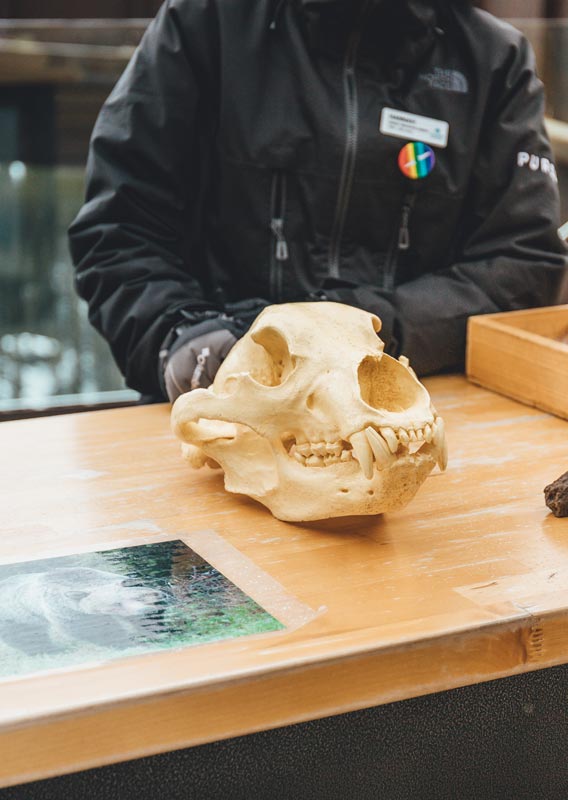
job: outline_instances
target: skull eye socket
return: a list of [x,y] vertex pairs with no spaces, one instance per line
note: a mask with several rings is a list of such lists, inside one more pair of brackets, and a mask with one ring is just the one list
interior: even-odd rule
[[422,387],[412,376],[410,372],[396,360],[385,355],[381,357],[366,356],[358,366],[358,380],[362,399],[368,405],[375,409],[393,412],[401,412],[407,410],[422,398]]
[[295,368],[295,360],[291,355],[285,338],[278,330],[272,327],[266,327],[254,332],[252,336],[253,341],[260,346],[255,354],[255,368],[250,372],[254,380],[263,385],[273,387],[283,384]]

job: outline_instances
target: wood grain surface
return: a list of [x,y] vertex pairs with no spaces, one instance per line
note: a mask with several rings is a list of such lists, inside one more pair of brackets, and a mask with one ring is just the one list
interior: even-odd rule
[[220,475],[209,470],[193,472],[183,462],[169,428],[169,407],[162,405],[0,424],[2,479],[0,521],[0,563],[182,538],[203,537],[211,530],[313,612],[285,631],[108,663],[103,665],[0,682],[0,787],[394,701],[568,662],[568,520],[555,519],[544,506],[543,487],[568,469],[568,422],[473,386],[460,376],[427,380],[436,407],[446,420],[450,459],[447,473],[434,472],[407,510],[377,518],[348,518],[305,525],[281,523],[255,502],[226,494]]

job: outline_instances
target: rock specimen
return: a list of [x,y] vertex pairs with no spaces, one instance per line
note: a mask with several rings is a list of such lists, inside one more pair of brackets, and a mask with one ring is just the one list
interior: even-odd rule
[[546,487],[544,490],[546,504],[556,517],[568,517],[568,471],[554,482]]

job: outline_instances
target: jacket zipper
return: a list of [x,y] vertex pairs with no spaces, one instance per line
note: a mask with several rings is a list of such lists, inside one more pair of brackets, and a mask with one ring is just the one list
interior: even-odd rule
[[340,247],[346,216],[349,204],[354,176],[359,136],[359,116],[357,87],[355,65],[362,32],[363,23],[370,1],[366,0],[361,10],[357,26],[350,37],[345,56],[343,67],[343,81],[345,102],[346,124],[346,138],[341,176],[333,225],[331,230],[329,256],[329,276],[339,278]]
[[416,200],[416,191],[412,191],[407,193],[404,198],[399,217],[398,227],[395,232],[385,266],[383,277],[383,289],[390,291],[394,290],[394,285],[397,265],[400,254],[409,250],[411,245],[410,230],[410,221]]
[[270,227],[274,237],[274,242],[271,248],[270,271],[270,284],[271,298],[277,301],[281,299],[282,293],[282,264],[289,259],[289,249],[284,230],[286,205],[287,185],[286,176],[282,170],[278,170],[273,173],[271,196],[271,216]]

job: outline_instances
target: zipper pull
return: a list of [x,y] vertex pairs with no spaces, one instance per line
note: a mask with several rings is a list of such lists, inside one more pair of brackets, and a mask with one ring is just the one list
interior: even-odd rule
[[277,27],[278,21],[286,1],[287,0],[278,0],[277,4],[270,20],[269,30],[274,31],[278,28]]
[[409,221],[411,209],[410,205],[403,205],[401,223],[399,231],[398,244],[398,249],[401,251],[407,251],[410,247],[410,240]]
[[271,229],[276,237],[277,240],[276,245],[276,259],[279,261],[286,261],[289,257],[289,251],[286,239],[285,239],[283,231],[284,227],[284,220],[281,218],[274,218],[271,222]]

